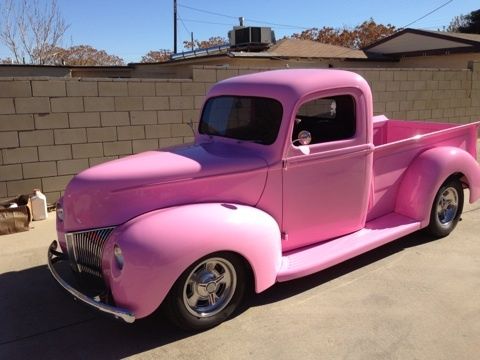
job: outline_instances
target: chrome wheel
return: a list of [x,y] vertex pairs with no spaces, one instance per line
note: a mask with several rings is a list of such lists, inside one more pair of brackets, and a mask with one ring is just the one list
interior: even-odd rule
[[230,302],[235,292],[237,284],[237,275],[234,267],[231,262],[224,258],[214,257],[203,260],[189,274],[183,288],[183,302],[185,307],[189,313],[197,317],[204,318],[213,316],[223,310]]
[[443,226],[448,226],[455,220],[458,210],[459,202],[459,198],[457,190],[453,187],[446,187],[443,191],[438,198],[436,212],[439,223]]
[[430,215],[430,221],[428,226],[426,229],[430,234],[438,238],[444,237],[451,233],[459,221],[463,210],[464,196],[462,183],[457,176],[452,176],[446,180],[439,189],[432,204]]
[[248,264],[239,255],[228,252],[217,252],[206,256],[195,262],[184,271],[172,287],[162,306],[171,322],[180,328],[190,331],[205,330],[216,326],[230,317],[239,306],[245,294],[246,284],[250,283]]

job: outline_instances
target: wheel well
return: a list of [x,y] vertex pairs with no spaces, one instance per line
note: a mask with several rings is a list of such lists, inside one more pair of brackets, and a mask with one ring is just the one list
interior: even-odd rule
[[453,176],[450,177],[454,177],[458,179],[461,183],[464,189],[467,188],[471,187],[470,186],[468,179],[462,172],[458,172],[451,175]]
[[246,276],[248,281],[247,288],[248,291],[254,292],[255,286],[255,278],[254,274],[253,269],[250,263],[244,256],[239,253],[231,251],[223,251],[219,253],[227,253],[235,256],[239,258],[242,262],[246,271]]
[[451,179],[457,179],[461,183],[463,188],[469,188],[470,186],[468,179],[462,172],[455,172],[457,173],[453,173],[445,179],[443,183],[444,183]]

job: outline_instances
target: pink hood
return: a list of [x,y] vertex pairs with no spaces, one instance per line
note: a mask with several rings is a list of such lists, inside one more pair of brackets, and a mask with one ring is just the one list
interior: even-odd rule
[[262,158],[233,145],[218,143],[188,145],[161,151],[151,151],[108,162],[88,169],[75,176],[67,186],[63,201],[65,216],[64,223],[65,231],[72,231],[111,226],[121,224],[136,216],[154,210],[181,204],[207,202],[234,202],[253,206],[257,203],[264,188],[267,172],[267,164]]

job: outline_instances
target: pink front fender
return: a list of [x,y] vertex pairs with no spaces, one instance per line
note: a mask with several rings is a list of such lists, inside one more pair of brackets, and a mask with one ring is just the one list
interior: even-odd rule
[[[104,275],[109,283],[116,305],[132,310],[137,318],[149,315],[160,305],[174,283],[186,268],[205,255],[220,251],[229,251],[237,253],[244,257],[250,264],[254,274],[256,291],[260,292],[274,284],[281,262],[281,240],[279,226],[272,217],[261,210],[248,206],[232,204],[209,203],[188,205],[157,210],[138,217],[117,228],[112,235],[104,251],[103,260]],[[119,244],[124,256],[124,269],[119,271],[113,260],[113,246]]]
[[452,147],[437,147],[425,151],[418,156],[412,163],[407,170],[403,178],[397,195],[396,212],[422,222],[422,226],[428,226],[431,207],[436,193],[442,184],[449,176],[459,173],[463,174],[465,177],[464,181],[468,184],[470,191],[470,202],[472,203],[480,198],[480,167],[476,160],[467,152],[458,148]]

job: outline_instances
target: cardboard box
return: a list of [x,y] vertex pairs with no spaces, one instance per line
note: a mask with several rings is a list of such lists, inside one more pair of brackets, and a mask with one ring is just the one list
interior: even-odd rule
[[[28,231],[30,222],[32,218],[30,199],[29,195],[20,195],[20,196],[2,201],[0,204],[0,235],[10,234],[23,231]],[[16,203],[18,207],[10,207],[11,203]]]

